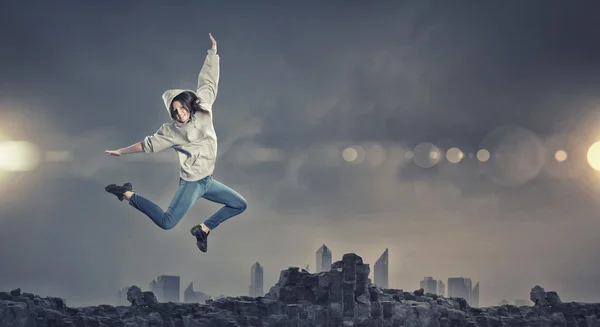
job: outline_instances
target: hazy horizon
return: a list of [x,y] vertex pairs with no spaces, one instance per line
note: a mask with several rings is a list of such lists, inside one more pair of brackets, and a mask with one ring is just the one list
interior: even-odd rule
[[[289,266],[315,268],[315,252],[324,243],[332,250],[334,263],[345,253],[357,253],[371,266],[388,247],[390,287],[413,292],[425,275],[447,282],[448,277],[467,277],[480,284],[480,306],[496,305],[501,300],[527,299],[535,284],[557,292],[563,301],[600,302],[599,265],[594,258],[598,248],[600,177],[592,165],[600,165],[600,155],[587,156],[589,147],[600,138],[600,32],[596,27],[597,2],[517,1],[474,2],[408,1],[370,3],[328,2],[277,3],[121,2],[84,3],[70,0],[53,3],[25,1],[7,3],[0,17],[0,141],[23,140],[35,145],[40,160],[25,159],[31,170],[0,172],[0,292],[20,287],[25,292],[66,298],[68,306],[112,302],[120,288],[135,284],[147,291],[149,282],[161,274],[181,275],[181,292],[192,281],[195,289],[210,295],[247,295],[251,265],[257,261],[264,267],[265,293]],[[105,184],[132,182],[137,192],[166,209],[178,185],[178,163],[174,151],[109,157],[103,153],[139,142],[169,120],[160,95],[169,88],[193,88],[210,44],[208,32],[216,38],[221,62],[219,93],[213,109],[219,148],[215,177],[247,198],[249,209],[216,228],[209,237],[208,253],[200,253],[189,231],[221,206],[201,199],[172,231],[161,230],[142,214],[104,191]],[[15,159],[0,147],[0,168]]]

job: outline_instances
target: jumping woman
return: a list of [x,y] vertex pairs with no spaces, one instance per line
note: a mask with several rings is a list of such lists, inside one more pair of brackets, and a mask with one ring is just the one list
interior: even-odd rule
[[180,168],[179,186],[167,210],[163,211],[159,206],[134,192],[133,185],[128,182],[121,186],[113,184],[104,187],[106,191],[116,196],[120,201],[127,200],[129,204],[149,217],[156,225],[165,230],[169,230],[176,226],[198,199],[202,198],[224,205],[203,223],[192,227],[190,231],[196,238],[196,244],[202,252],[207,252],[207,238],[210,232],[227,219],[240,214],[247,209],[247,202],[244,197],[212,177],[214,171],[217,154],[217,138],[213,124],[213,111],[212,107],[217,95],[219,79],[219,57],[217,53],[217,43],[209,32],[212,43],[199,74],[196,93],[192,90],[174,89],[165,91],[162,96],[163,100],[172,122],[163,124],[155,134],[145,137],[142,141],[118,150],[106,150],[105,155],[116,156],[137,152],[154,153],[170,148],[174,149],[178,156]]

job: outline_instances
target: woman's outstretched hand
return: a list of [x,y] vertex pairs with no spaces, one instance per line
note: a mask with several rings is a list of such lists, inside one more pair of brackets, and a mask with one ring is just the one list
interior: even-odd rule
[[121,152],[118,150],[105,150],[105,155],[114,156],[121,156]]
[[216,52],[217,48],[217,43],[215,39],[213,37],[211,33],[209,33],[209,36],[212,42],[212,50],[215,50]]

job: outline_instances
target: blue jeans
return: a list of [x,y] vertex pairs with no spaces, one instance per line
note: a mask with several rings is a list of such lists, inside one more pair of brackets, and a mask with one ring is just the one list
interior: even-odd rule
[[212,178],[212,176],[208,176],[200,180],[189,182],[180,178],[178,188],[166,212],[162,210],[159,206],[145,198],[134,193],[130,199],[129,204],[145,214],[158,226],[163,229],[168,230],[176,226],[183,217],[199,198],[203,198],[218,203],[224,204],[224,206],[207,219],[204,223],[211,231],[224,221],[245,211],[247,207],[247,202],[242,196],[232,189]]

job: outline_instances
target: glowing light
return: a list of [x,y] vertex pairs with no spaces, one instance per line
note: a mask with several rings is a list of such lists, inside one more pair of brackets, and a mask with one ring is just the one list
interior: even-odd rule
[[404,155],[405,158],[410,160],[410,159],[414,158],[414,154],[413,152],[409,150],[410,151],[406,151]]
[[430,168],[436,165],[440,161],[441,157],[439,148],[435,145],[431,143],[425,142],[417,145],[414,150],[414,157],[413,162],[417,165],[422,168]]
[[461,161],[464,157],[464,153],[459,149],[455,147],[451,148],[446,152],[446,157],[449,162],[453,163],[457,163]]
[[6,141],[4,142],[0,142],[0,170],[11,171],[28,171],[34,169],[39,163],[40,159],[38,150],[36,146],[26,141]]
[[563,162],[567,160],[568,156],[568,154],[563,150],[559,150],[555,152],[554,156],[555,160],[559,162]]
[[477,153],[477,159],[482,162],[485,162],[489,160],[490,158],[490,153],[488,150],[484,149],[480,149]]
[[[554,134],[545,138],[543,145],[544,149],[550,149],[551,151],[547,153],[544,150],[544,155],[547,159],[543,169],[545,173],[556,179],[571,179],[579,177],[590,168],[586,158],[588,147],[580,145],[587,143],[583,138],[586,138],[585,134],[568,134]],[[569,149],[568,153],[566,149]]]
[[344,160],[348,162],[351,162],[356,160],[358,156],[358,153],[355,148],[349,147],[345,149],[344,148],[342,155]]
[[595,170],[600,171],[600,141],[597,141],[589,147],[587,154],[587,160],[589,165]]
[[362,146],[355,144],[344,149],[342,153],[342,156],[344,160],[348,162],[352,162],[354,164],[358,164],[362,163],[365,159],[366,155],[366,151],[365,150]]
[[366,159],[374,166],[378,166],[384,163],[386,159],[386,152],[384,148],[379,144],[372,144],[368,149],[367,153],[367,157]]
[[486,178],[499,185],[512,187],[521,185],[536,178],[540,173],[544,166],[547,155],[542,141],[538,135],[529,129],[516,125],[506,125],[495,128],[483,138],[479,146],[480,152],[477,157],[482,161],[489,161],[484,170],[482,171]]

